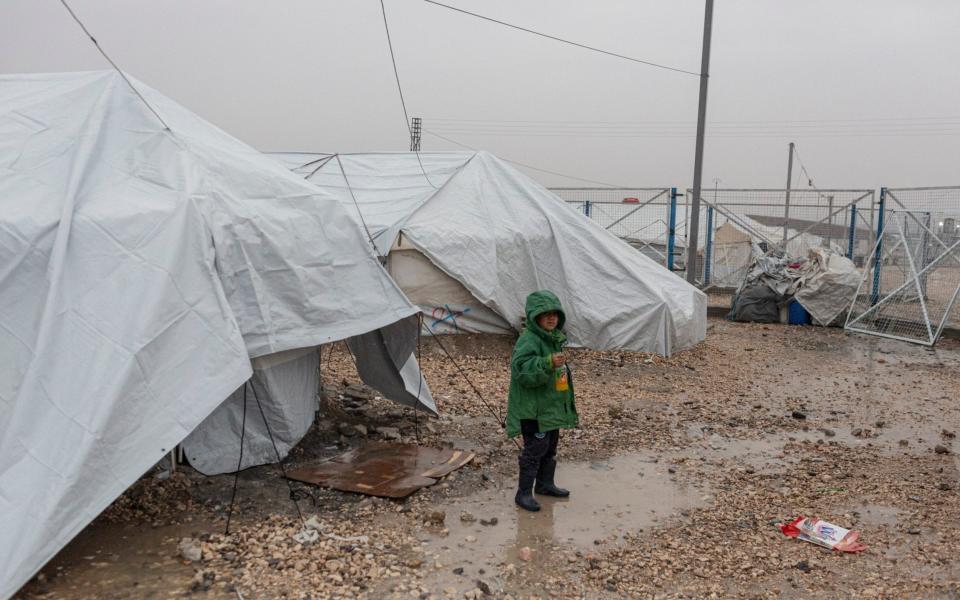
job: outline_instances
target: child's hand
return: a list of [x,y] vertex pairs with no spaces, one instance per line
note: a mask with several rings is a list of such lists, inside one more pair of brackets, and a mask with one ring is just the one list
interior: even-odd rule
[[555,353],[551,355],[553,367],[556,368],[561,366],[565,364],[565,356],[561,353]]

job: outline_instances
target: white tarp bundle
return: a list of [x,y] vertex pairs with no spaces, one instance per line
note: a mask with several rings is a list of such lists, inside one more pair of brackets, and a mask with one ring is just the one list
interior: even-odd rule
[[[551,192],[488,153],[457,153],[415,153],[334,155],[279,154],[275,156],[326,191],[337,196],[351,215],[364,223],[383,255],[388,253],[400,235],[441,270],[467,288],[480,305],[492,311],[516,329],[521,322],[526,294],[543,287],[557,292],[564,305],[572,344],[601,349],[619,348],[670,353],[703,341],[706,331],[706,299],[705,295],[568,206]],[[444,307],[420,305],[427,316]],[[464,316],[462,307],[449,312]]]
[[167,130],[115,72],[0,76],[0,598],[9,597],[52,556],[144,472],[190,432],[251,375],[250,359],[355,336],[396,322],[416,312],[382,268],[360,230],[334,198],[144,85],[133,82],[171,129]]
[[801,268],[795,298],[811,315],[819,325],[828,325],[848,308],[857,292],[862,276],[852,261],[840,254],[819,248],[809,250],[808,260]]

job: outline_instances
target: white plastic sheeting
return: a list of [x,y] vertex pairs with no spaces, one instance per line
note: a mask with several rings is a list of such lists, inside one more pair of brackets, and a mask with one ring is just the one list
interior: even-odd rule
[[430,311],[424,314],[424,328],[430,332],[440,334],[469,332],[475,333],[512,334],[513,327],[496,313],[476,301],[472,293],[461,283],[443,272],[418,250],[404,242],[400,242],[392,249],[387,261],[388,272],[404,292],[410,301]]
[[811,315],[819,325],[828,325],[849,307],[857,292],[862,275],[851,260],[839,254],[818,248],[809,250],[808,261],[801,268],[795,298]]
[[[206,475],[221,474],[277,461],[277,452],[282,459],[305,435],[313,422],[318,406],[317,397],[319,356],[316,348],[287,351],[253,359],[254,375],[247,384],[235,391],[210,414],[183,442],[183,449],[186,457],[194,468]],[[241,428],[243,432],[242,464],[238,462],[240,458]]]
[[383,327],[416,313],[377,261],[361,231],[334,198],[142,84],[133,83],[171,127],[168,132],[116,73],[0,76],[0,598],[9,597],[107,505],[191,431],[251,375],[249,358],[317,345]]
[[[276,157],[339,199],[358,222],[357,207],[382,253],[387,253],[399,233],[440,269],[464,285],[479,303],[499,315],[514,328],[519,327],[526,295],[543,287],[557,292],[567,313],[567,328],[572,344],[601,349],[617,348],[658,352],[666,355],[704,340],[706,329],[706,299],[705,295],[568,206],[554,194],[488,153],[456,153],[411,154],[347,154],[338,158],[300,154],[280,154]],[[428,315],[437,307],[420,306]]]

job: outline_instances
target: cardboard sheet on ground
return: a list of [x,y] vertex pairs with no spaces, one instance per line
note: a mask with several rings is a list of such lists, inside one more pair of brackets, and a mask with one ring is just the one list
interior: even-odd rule
[[345,491],[381,497],[404,498],[421,488],[435,484],[439,479],[470,462],[474,457],[475,453],[452,449],[438,449],[408,444],[375,443],[345,453],[323,462],[287,470],[287,478]]

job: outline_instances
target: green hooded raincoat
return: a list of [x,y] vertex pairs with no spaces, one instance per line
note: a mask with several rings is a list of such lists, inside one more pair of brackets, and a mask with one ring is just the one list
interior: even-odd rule
[[[578,419],[574,399],[573,377],[566,365],[557,369],[552,366],[551,354],[562,352],[566,337],[562,330],[565,318],[559,299],[550,291],[542,290],[530,294],[526,300],[526,327],[515,345],[511,360],[511,374],[506,427],[509,438],[521,434],[521,420],[538,420],[539,432],[577,427]],[[557,311],[559,315],[557,328],[549,333],[537,325],[536,317],[549,311]],[[569,386],[567,391],[557,391],[556,379],[566,370]]]

